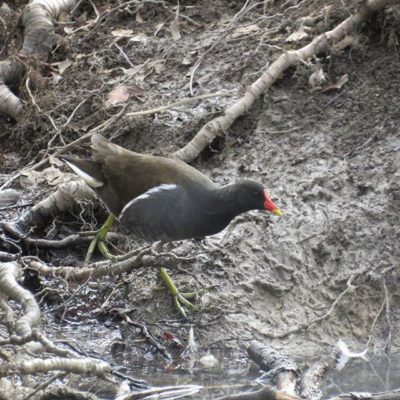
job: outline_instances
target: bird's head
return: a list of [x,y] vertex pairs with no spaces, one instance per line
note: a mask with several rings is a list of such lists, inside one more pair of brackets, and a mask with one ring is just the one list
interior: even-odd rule
[[266,189],[260,184],[256,182],[249,180],[245,180],[237,183],[237,200],[241,205],[244,209],[250,210],[255,209],[266,210],[278,216],[282,216],[281,210],[274,204],[269,195]]

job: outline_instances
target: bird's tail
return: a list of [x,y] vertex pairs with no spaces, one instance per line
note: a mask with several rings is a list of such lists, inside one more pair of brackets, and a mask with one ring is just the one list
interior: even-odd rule
[[98,188],[104,185],[105,178],[103,176],[101,164],[95,161],[75,158],[70,156],[60,156],[61,159],[80,177],[92,188]]

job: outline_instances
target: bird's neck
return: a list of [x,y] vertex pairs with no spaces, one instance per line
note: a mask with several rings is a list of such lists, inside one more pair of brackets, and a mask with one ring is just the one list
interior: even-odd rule
[[232,218],[248,210],[247,208],[242,206],[238,201],[237,190],[237,184],[232,184],[214,190],[214,210],[220,214],[228,216]]

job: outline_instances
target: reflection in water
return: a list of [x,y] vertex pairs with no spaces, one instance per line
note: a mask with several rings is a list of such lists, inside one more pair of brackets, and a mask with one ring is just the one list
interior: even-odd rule
[[341,371],[332,371],[323,383],[323,392],[328,398],[341,393],[356,392],[378,392],[400,388],[400,352],[393,354],[390,358],[383,355],[378,356],[374,355],[368,355],[370,362],[359,359],[351,359]]

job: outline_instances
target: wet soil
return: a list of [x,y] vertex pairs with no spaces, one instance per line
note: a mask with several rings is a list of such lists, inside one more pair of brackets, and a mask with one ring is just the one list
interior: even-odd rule
[[[121,364],[145,380],[166,384],[179,382],[216,383],[212,372],[201,374],[204,369],[179,358],[180,350],[171,350],[176,358],[165,376],[166,361],[133,329],[115,317],[115,309],[127,311],[131,319],[146,325],[160,339],[167,330],[186,344],[192,325],[199,350],[194,359],[211,352],[220,360],[217,376],[227,369],[237,381],[243,373],[248,380],[245,346],[251,339],[259,339],[295,358],[303,366],[331,352],[340,337],[355,351],[368,347],[371,364],[356,360],[345,366],[346,373],[356,378],[349,380],[339,373],[328,378],[326,393],[335,394],[335,389],[373,391],[400,385],[399,341],[400,315],[399,272],[400,244],[400,169],[399,48],[392,42],[400,33],[397,11],[391,9],[377,15],[352,37],[352,45],[312,60],[286,72],[255,106],[199,156],[193,165],[222,185],[247,177],[262,182],[285,214],[281,219],[261,212],[251,212],[237,217],[223,233],[198,241],[186,241],[165,245],[165,250],[196,258],[181,264],[160,260],[160,266],[167,267],[181,290],[207,287],[200,300],[205,310],[186,323],[180,318],[159,279],[157,270],[145,268],[124,277],[106,279],[76,287],[60,287],[63,293],[42,302],[45,312],[42,327],[52,338],[65,337],[90,353]],[[129,111],[145,110],[190,95],[190,73],[197,60],[202,61],[193,78],[194,95],[218,91],[229,92],[230,96],[211,98],[153,115],[121,119],[104,134],[132,150],[167,155],[185,145],[205,123],[231,105],[283,50],[303,46],[311,37],[333,27],[354,10],[342,2],[315,1],[274,3],[265,11],[262,6],[249,11],[232,26],[228,25],[244,4],[221,0],[200,6],[195,1],[182,4],[180,12],[198,23],[180,19],[180,39],[173,40],[169,26],[175,15],[149,2],[131,16],[128,9],[111,14],[103,23],[69,36],[59,24],[60,40],[52,61],[68,59],[72,62],[55,86],[44,72],[37,80],[36,101],[61,125],[83,99],[87,100],[61,134],[67,144],[120,109],[106,105],[107,94],[118,85],[138,85],[143,91],[130,99]],[[2,182],[43,150],[54,135],[48,118],[28,103],[24,119],[16,125],[2,116]],[[339,89],[324,91],[311,89],[307,80],[318,65],[331,83],[348,73],[348,82]],[[49,263],[80,265],[86,249],[82,248],[71,254],[53,252],[41,254]],[[285,38],[299,28],[303,17],[314,16],[313,32],[302,43],[286,43]],[[52,189],[42,184],[34,188],[14,182],[14,188],[23,190],[23,201],[44,197]],[[95,16],[86,3],[76,12],[83,24]],[[94,224],[106,216],[101,208],[94,208],[85,224]],[[68,215],[54,224],[81,222]],[[115,30],[130,30],[126,37],[116,40]],[[15,210],[1,215],[8,220],[18,214]],[[78,146],[73,153],[85,154],[88,147]],[[41,286],[58,286],[57,282],[40,282]],[[50,147],[62,144],[57,136]],[[129,239],[129,246],[137,246],[133,239]],[[148,365],[144,370],[133,365]]]

